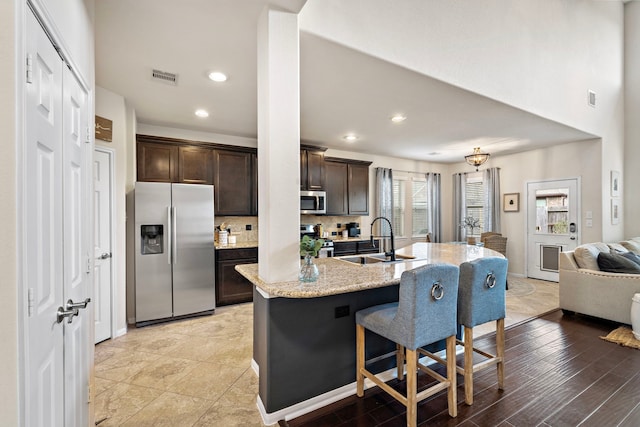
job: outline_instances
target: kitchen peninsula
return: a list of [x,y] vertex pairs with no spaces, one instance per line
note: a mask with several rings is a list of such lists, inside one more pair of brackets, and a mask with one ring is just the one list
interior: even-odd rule
[[[321,273],[316,283],[301,283],[297,281],[266,283],[259,278],[257,264],[237,265],[236,270],[254,284],[254,321],[253,358],[259,372],[259,389],[258,404],[265,422],[271,424],[290,415],[298,415],[311,405],[322,405],[355,393],[355,312],[368,307],[398,300],[398,287],[402,272],[430,263],[451,263],[456,265],[482,257],[503,256],[497,252],[482,247],[460,244],[416,243],[396,251],[399,261],[393,263],[381,262],[363,265],[338,258],[315,259]],[[367,336],[366,358],[369,360],[392,352],[396,348],[393,343],[372,334]],[[370,369],[377,373],[392,368],[396,358],[378,360]],[[431,348],[434,352],[440,348]]]

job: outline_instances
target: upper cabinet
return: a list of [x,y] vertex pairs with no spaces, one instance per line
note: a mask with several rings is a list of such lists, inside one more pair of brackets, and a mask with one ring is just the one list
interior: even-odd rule
[[257,172],[256,149],[250,148],[181,140],[170,138],[142,135],[137,135],[137,180],[142,181],[199,184],[214,184],[215,215],[257,216]]
[[255,176],[254,159],[255,155],[249,152],[241,152],[226,150],[214,150],[214,198],[216,215],[257,215],[257,205],[254,201],[254,190]]
[[160,144],[147,142],[138,142],[137,147],[137,180],[151,182],[177,182],[178,147],[173,145]]
[[303,190],[312,191],[325,190],[325,171],[324,152],[326,148],[307,146],[301,145],[300,156],[300,189]]
[[178,146],[178,166],[177,170],[178,174],[177,182],[181,183],[202,184],[213,184],[212,171],[212,163],[211,158],[213,150],[209,148],[185,146]]
[[372,162],[359,161],[347,159],[325,157],[325,166],[327,174],[326,182],[327,200],[327,215],[357,215],[361,216],[369,214],[369,167]]

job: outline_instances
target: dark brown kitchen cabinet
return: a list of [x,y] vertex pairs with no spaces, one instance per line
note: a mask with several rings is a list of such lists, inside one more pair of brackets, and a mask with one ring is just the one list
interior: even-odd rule
[[252,301],[253,291],[253,285],[245,278],[235,270],[235,266],[241,264],[250,264],[258,262],[258,247],[254,248],[224,249],[216,249],[216,278],[215,282],[216,294],[216,306],[221,306],[225,305]]
[[178,146],[178,174],[176,182],[180,183],[199,184],[213,184],[212,171],[212,163],[211,158],[213,150],[208,148],[187,146]]
[[325,173],[324,152],[326,149],[318,148],[305,148],[300,150],[300,189],[308,191],[319,191],[325,189]]
[[249,152],[239,152],[227,150],[214,150],[214,199],[216,215],[224,215],[247,216],[256,214],[256,202],[254,198],[256,194],[254,190],[255,181],[254,172],[254,155]]
[[373,244],[368,240],[334,241],[334,256],[354,255],[361,254],[377,253],[381,252],[379,239],[375,239]]
[[369,214],[369,164],[349,163],[348,166],[348,210],[350,215],[359,215],[361,216]]
[[348,168],[346,163],[341,162],[325,161],[326,179],[326,215],[348,215]]
[[257,176],[257,154],[254,148],[242,147],[138,134],[137,139],[137,180],[141,181],[201,184],[214,184],[215,198],[215,215],[256,216],[258,211],[257,202],[258,191]]
[[325,166],[327,173],[326,181],[327,203],[327,215],[356,215],[363,216],[369,214],[369,166],[371,162],[358,161],[356,160],[327,157],[325,160]]
[[137,180],[151,182],[177,182],[178,156],[178,147],[174,145],[138,142],[137,147]]

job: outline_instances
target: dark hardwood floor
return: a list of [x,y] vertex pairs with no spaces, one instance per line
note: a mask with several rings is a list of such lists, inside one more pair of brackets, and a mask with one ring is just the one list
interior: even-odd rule
[[[462,377],[458,374],[458,417],[450,418],[447,412],[446,393],[442,392],[418,404],[418,425],[423,426],[573,426],[640,426],[640,351],[599,339],[620,325],[583,316],[565,316],[558,310],[506,330],[505,391],[498,391],[495,367],[476,373],[474,384],[474,405],[465,405]],[[325,426],[406,426],[405,407],[375,386],[366,391],[364,398],[350,397],[295,419],[280,422],[281,426],[295,427],[304,426],[320,427]],[[476,340],[476,347],[494,352],[494,333]],[[425,388],[431,381],[430,377],[420,374],[418,386]],[[399,390],[406,386],[404,381],[393,380],[389,383]]]

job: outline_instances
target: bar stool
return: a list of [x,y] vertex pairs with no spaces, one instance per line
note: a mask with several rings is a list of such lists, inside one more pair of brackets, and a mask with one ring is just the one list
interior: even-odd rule
[[[464,342],[458,341],[458,344],[464,345],[464,368],[457,366],[457,372],[464,376],[465,402],[470,406],[473,402],[473,373],[493,365],[497,365],[498,389],[504,389],[504,319],[506,315],[506,308],[505,291],[508,262],[506,258],[494,257],[487,257],[460,264],[460,271],[457,314],[459,324],[464,326]],[[473,347],[473,327],[496,320],[496,355],[489,354]],[[473,352],[480,354],[487,359],[483,361],[473,364]]]
[[[368,378],[407,408],[407,426],[417,426],[417,402],[435,394],[441,390],[448,389],[448,410],[451,417],[457,417],[456,393],[455,335],[457,328],[456,316],[459,272],[458,266],[446,264],[430,264],[402,273],[399,290],[399,301],[370,307],[356,312],[357,380],[357,396],[362,397],[364,393],[364,377]],[[365,368],[365,328],[396,343],[397,347],[398,378],[403,379],[404,357],[404,350],[406,347],[407,390],[405,397]],[[418,362],[417,348],[446,339],[447,369],[447,378],[442,376]],[[417,394],[417,368],[436,379],[438,383]]]

